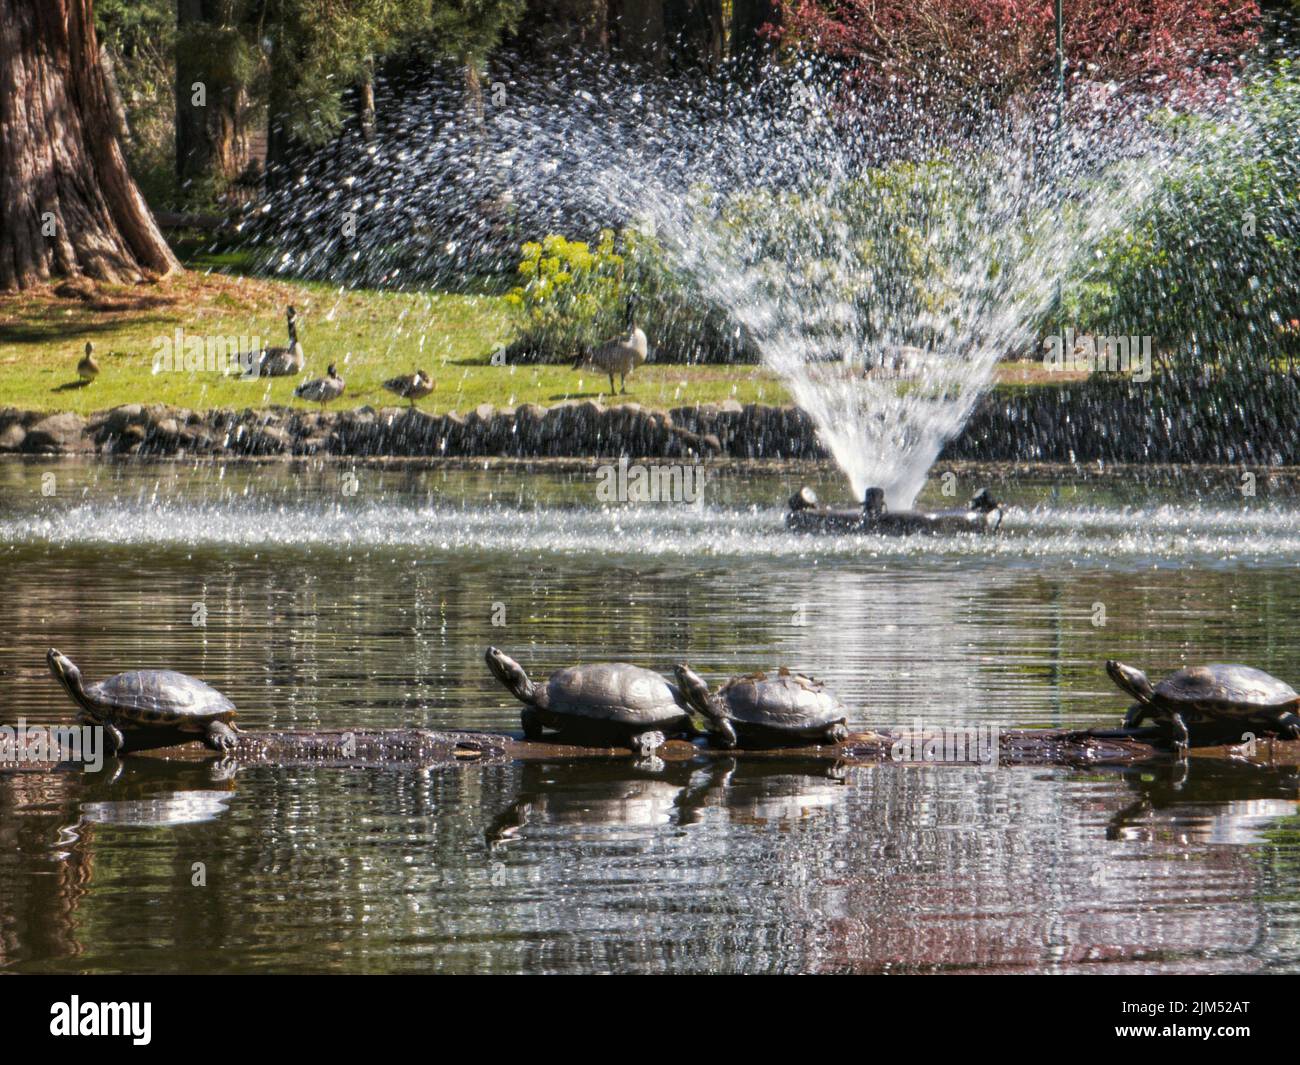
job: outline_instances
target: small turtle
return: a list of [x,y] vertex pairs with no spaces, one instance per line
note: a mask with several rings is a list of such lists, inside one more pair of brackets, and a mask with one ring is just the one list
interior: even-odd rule
[[845,707],[819,681],[783,667],[774,678],[762,673],[733,677],[711,696],[705,681],[683,663],[675,668],[677,681],[690,706],[711,721],[723,746],[735,748],[742,740],[746,746],[764,746],[839,742],[847,736]]
[[545,726],[594,742],[630,745],[641,757],[647,757],[670,736],[695,734],[689,711],[679,690],[656,672],[624,663],[596,663],[570,667],[554,672],[543,686],[534,684],[520,665],[497,648],[489,646],[484,658],[493,675],[526,707],[521,713],[521,722],[526,739],[540,740]]
[[1300,739],[1300,696],[1291,686],[1260,670],[1239,664],[1212,664],[1181,669],[1153,686],[1143,671],[1109,659],[1106,664],[1107,673],[1119,688],[1138,701],[1127,713],[1124,722],[1125,728],[1137,728],[1147,717],[1170,725],[1177,752],[1184,753],[1189,745],[1188,724],[1229,720],[1257,723],[1266,728],[1276,729],[1293,738]]
[[89,686],[84,685],[79,668],[56,648],[47,652],[47,662],[52,673],[82,711],[82,720],[103,726],[114,752],[126,745],[123,730],[174,729],[181,733],[198,733],[212,749],[225,753],[234,748],[237,731],[231,723],[235,715],[235,706],[225,695],[203,682],[182,673],[166,670],[146,670],[121,673]]

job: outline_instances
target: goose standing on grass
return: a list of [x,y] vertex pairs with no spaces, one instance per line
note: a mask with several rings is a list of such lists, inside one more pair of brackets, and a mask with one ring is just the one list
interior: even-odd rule
[[648,360],[647,335],[634,323],[633,300],[628,301],[626,321],[628,332],[623,336],[610,340],[578,358],[573,365],[572,369],[589,368],[597,369],[609,375],[611,393],[615,392],[614,377],[616,373],[620,376],[621,393],[626,394],[626,376]]
[[87,384],[94,380],[100,372],[100,367],[93,354],[94,346],[92,342],[87,341],[84,350],[84,354],[77,364],[77,371],[80,378]]
[[337,375],[335,363],[329,363],[326,378],[311,379],[300,384],[294,391],[294,396],[313,402],[319,402],[323,410],[327,403],[341,396],[345,388],[345,381]]
[[409,400],[413,408],[416,400],[424,398],[433,392],[436,386],[434,380],[422,370],[418,370],[413,374],[396,377],[383,382],[383,388],[401,397]]
[[264,348],[253,354],[248,375],[253,377],[272,376],[287,376],[301,373],[305,365],[305,355],[297,336],[296,327],[297,312],[291,304],[287,308],[286,315],[289,343],[287,347]]

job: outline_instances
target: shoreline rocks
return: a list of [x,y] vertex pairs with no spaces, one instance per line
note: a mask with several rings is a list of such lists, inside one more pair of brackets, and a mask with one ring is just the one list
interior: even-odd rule
[[[402,457],[619,458],[826,460],[810,417],[799,408],[727,402],[653,410],[634,403],[606,407],[591,401],[570,401],[547,407],[527,403],[514,408],[480,407],[467,413],[431,414],[405,407],[362,408],[333,411],[280,407],[199,412],[162,405],[129,404],[87,415],[0,409],[0,454],[171,457]],[[1300,440],[1282,423],[1242,425],[1232,434],[1208,417],[1183,410],[1159,410],[1140,402],[1098,404],[1066,389],[1039,394],[985,396],[958,437],[948,443],[940,457],[952,461],[1171,463],[1246,464],[1271,466],[1300,464]]]

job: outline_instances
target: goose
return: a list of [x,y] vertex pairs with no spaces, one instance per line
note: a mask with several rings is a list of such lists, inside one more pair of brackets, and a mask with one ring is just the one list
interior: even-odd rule
[[305,355],[297,337],[296,326],[297,313],[293,305],[287,307],[286,315],[289,343],[287,347],[264,348],[252,354],[247,361],[250,365],[248,376],[256,377],[267,376],[287,376],[300,373],[305,365]]
[[426,397],[435,390],[436,384],[433,379],[422,370],[418,370],[413,374],[396,377],[383,382],[383,388],[401,397],[409,400],[413,408],[417,400]]
[[88,383],[94,380],[100,372],[100,367],[93,354],[94,344],[88,340],[85,345],[85,355],[78,361],[77,368],[78,375],[84,382]]
[[631,301],[629,301],[627,316],[628,332],[623,336],[610,340],[578,358],[573,365],[572,369],[589,368],[597,369],[609,375],[611,393],[615,391],[613,378],[616,373],[620,376],[621,394],[626,394],[626,376],[648,360],[648,348],[646,334],[635,324]]
[[311,379],[300,384],[294,391],[294,396],[313,402],[319,402],[323,409],[327,403],[341,396],[345,388],[345,381],[337,375],[335,363],[330,363],[328,367],[327,376],[323,378]]

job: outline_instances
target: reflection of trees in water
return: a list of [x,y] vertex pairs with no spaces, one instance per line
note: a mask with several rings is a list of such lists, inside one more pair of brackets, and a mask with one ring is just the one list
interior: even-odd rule
[[46,959],[75,958],[83,954],[83,930],[79,910],[95,871],[93,844],[84,837],[70,836],[64,830],[72,818],[81,781],[75,773],[4,772],[0,774],[0,968],[19,965],[35,967]]
[[[1294,828],[1260,821],[1261,804],[1295,800],[1294,772],[1192,763],[1183,782],[1167,774],[1069,773],[1012,769],[853,767],[726,759],[645,769],[616,761],[404,771],[247,768],[232,785],[214,781],[207,767],[135,760],[116,782],[72,773],[0,775],[0,795],[12,815],[0,819],[5,891],[0,894],[0,945],[7,965],[128,969],[221,969],[733,971],[1133,966],[1245,969],[1300,957],[1287,915],[1296,909]],[[186,819],[194,809],[224,791],[228,798],[213,821]],[[194,860],[207,863],[208,887],[189,884]]]

